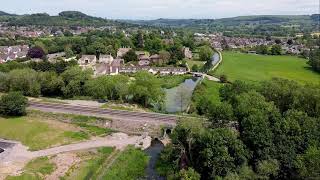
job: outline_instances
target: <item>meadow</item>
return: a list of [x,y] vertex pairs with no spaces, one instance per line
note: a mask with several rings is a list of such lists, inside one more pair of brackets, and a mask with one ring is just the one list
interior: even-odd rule
[[265,80],[268,80],[274,77],[278,77],[291,80],[294,80],[300,83],[320,83],[320,74],[315,72],[311,70],[307,64],[307,60],[293,56],[269,56],[249,54],[234,52],[227,51],[223,53],[223,60],[221,65],[213,72],[209,73],[216,76],[226,75],[229,81],[241,80],[254,83]]

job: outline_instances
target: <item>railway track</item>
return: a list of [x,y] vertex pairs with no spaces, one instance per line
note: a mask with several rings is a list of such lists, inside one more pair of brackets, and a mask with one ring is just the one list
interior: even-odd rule
[[178,116],[165,114],[155,113],[137,112],[120,110],[104,109],[91,107],[87,106],[71,105],[62,104],[50,103],[43,103],[31,101],[28,104],[30,109],[43,110],[53,112],[74,113],[88,115],[107,116],[113,118],[117,118],[136,121],[158,121],[166,123],[174,123],[178,120]]

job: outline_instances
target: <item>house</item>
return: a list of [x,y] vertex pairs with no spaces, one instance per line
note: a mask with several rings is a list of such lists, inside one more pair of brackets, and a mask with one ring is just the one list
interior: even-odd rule
[[123,63],[124,65],[124,60],[122,59],[113,59],[112,55],[111,57],[107,56],[103,56],[104,59],[101,59],[100,57],[99,63],[98,63],[93,67],[94,73],[96,76],[101,75],[115,75],[119,74],[120,68]]
[[193,55],[189,48],[188,47],[184,47],[183,50],[184,57],[188,59],[192,59]]
[[162,64],[163,62],[163,61],[160,56],[161,55],[155,54],[149,57],[150,58],[150,62],[154,64]]
[[150,65],[150,61],[148,60],[139,60],[138,64],[140,65],[138,66],[149,66]]
[[2,60],[6,62],[6,61],[13,60],[17,58],[22,58],[26,57],[27,54],[29,49],[29,46],[25,45],[18,45],[16,46],[1,46],[0,48],[0,52]]
[[135,52],[138,57],[138,58],[142,56],[146,56],[147,55],[145,51],[135,51]]
[[117,52],[117,56],[118,58],[122,58],[125,54],[131,50],[131,48],[119,48]]
[[97,59],[95,55],[82,55],[82,56],[78,61],[78,63],[80,67],[84,67],[85,68],[94,66],[97,62]]
[[111,63],[114,59],[112,55],[100,55],[99,59],[99,63]]
[[138,67],[134,66],[132,67],[126,66],[128,67],[121,67],[119,71],[121,73],[135,73],[139,71],[148,71],[148,72],[153,74],[168,75],[180,75],[188,73],[186,68],[174,67],[150,67],[146,66],[142,67]]

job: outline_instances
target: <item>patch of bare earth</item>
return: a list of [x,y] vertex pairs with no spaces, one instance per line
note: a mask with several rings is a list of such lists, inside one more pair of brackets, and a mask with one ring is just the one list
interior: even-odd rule
[[78,157],[76,153],[72,153],[71,152],[67,153],[59,154],[52,158],[51,161],[52,162],[56,165],[57,169],[51,174],[45,177],[46,180],[56,180],[65,175],[71,167],[81,162],[81,158]]

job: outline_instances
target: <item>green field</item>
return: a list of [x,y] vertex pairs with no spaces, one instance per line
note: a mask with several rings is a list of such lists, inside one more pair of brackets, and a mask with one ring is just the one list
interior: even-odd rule
[[278,77],[296,81],[302,83],[320,83],[320,74],[312,71],[306,63],[306,60],[304,59],[292,56],[268,56],[248,54],[233,52],[223,52],[223,59],[222,63],[215,72],[210,72],[210,74],[217,75],[227,75],[229,81],[239,80],[243,80],[249,82],[256,82],[270,79],[274,77]]
[[[80,116],[60,114],[47,113],[35,111],[30,111],[27,116],[17,117],[0,117],[0,138],[11,140],[15,140],[20,142],[31,150],[38,150],[47,148],[55,146],[67,144],[83,140],[88,139],[92,136],[104,136],[114,132],[110,129],[106,128],[101,128],[92,125],[88,122],[97,121],[97,119],[93,117]],[[70,121],[70,124],[65,122]]]

